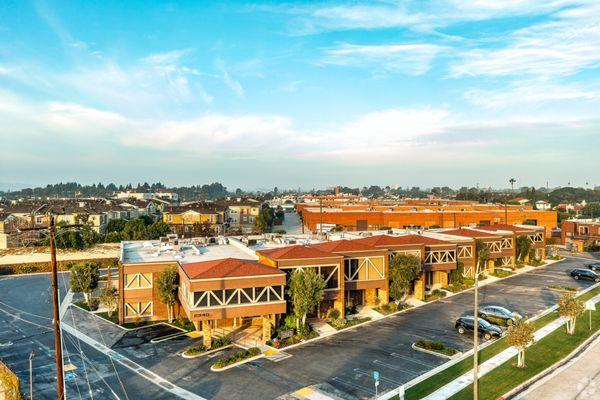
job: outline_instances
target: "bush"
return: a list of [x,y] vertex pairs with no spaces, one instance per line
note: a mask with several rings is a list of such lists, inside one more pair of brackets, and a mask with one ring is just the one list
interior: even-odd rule
[[231,356],[219,360],[213,365],[217,368],[222,368],[244,360],[250,358],[254,357],[261,354],[261,350],[257,347],[252,347],[250,349],[232,354]]
[[447,347],[444,343],[435,341],[427,340],[420,340],[415,343],[417,347],[432,351],[451,356],[457,353],[457,350]]
[[446,293],[444,291],[437,289],[435,289],[432,291],[427,295],[426,296],[425,301],[430,301],[440,299],[446,297]]
[[231,338],[226,336],[223,337],[219,338],[218,338],[212,341],[211,349],[214,349],[230,345],[232,342]]
[[90,298],[89,303],[89,307],[90,311],[94,311],[98,310],[100,302],[98,298]]
[[332,320],[336,320],[340,318],[340,311],[336,309],[331,309],[329,313],[329,318]]
[[39,269],[37,266],[31,265],[20,265],[16,267],[16,273],[19,274],[25,274],[34,273],[39,271]]
[[184,354],[191,356],[203,353],[207,351],[207,348],[203,345],[202,344],[200,345],[188,348],[185,352]]

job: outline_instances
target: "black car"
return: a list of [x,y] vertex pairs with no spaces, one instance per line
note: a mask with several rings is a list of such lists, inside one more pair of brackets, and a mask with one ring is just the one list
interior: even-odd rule
[[479,309],[479,316],[489,322],[493,324],[504,325],[508,326],[513,324],[516,320],[522,318],[522,316],[516,312],[512,312],[505,308],[500,306],[488,305],[490,306],[484,306]]
[[600,271],[600,262],[595,262],[587,265],[587,268],[593,271]]
[[593,271],[588,269],[576,268],[571,271],[570,274],[575,280],[590,280],[598,282],[600,282],[600,275]]
[[[487,341],[494,337],[500,337],[502,334],[502,329],[498,326],[490,323],[482,318],[478,318],[478,330],[479,334],[483,336]],[[455,329],[461,334],[474,331],[474,317],[470,316],[464,316],[458,318],[455,324]]]

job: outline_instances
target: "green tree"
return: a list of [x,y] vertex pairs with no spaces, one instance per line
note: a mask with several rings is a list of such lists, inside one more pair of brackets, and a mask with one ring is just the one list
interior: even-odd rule
[[272,228],[274,221],[275,217],[275,213],[273,209],[266,203],[262,205],[258,214],[255,218],[253,226],[255,232],[260,233],[270,232]]
[[106,286],[108,287],[103,288],[100,294],[99,298],[100,302],[106,306],[107,310],[108,316],[111,317],[113,312],[116,308],[118,301],[118,291],[116,287],[110,286]]
[[486,270],[486,267],[490,257],[490,252],[488,247],[485,243],[477,242],[476,247],[476,274],[480,274],[482,272]]
[[123,219],[112,219],[108,222],[107,227],[107,233],[114,232],[122,232],[124,229],[127,222],[127,220]]
[[397,301],[401,300],[407,292],[411,283],[418,275],[421,271],[422,267],[420,258],[409,254],[395,254],[390,263],[389,271],[390,287],[390,296]]
[[523,318],[519,318],[508,328],[506,336],[508,344],[516,348],[517,352],[517,367],[521,368],[525,367],[525,350],[528,345],[534,341],[534,337],[535,327]]
[[531,246],[531,242],[528,236],[526,235],[522,235],[517,237],[516,242],[516,252],[517,260],[524,261],[527,256],[529,253]]
[[158,221],[148,226],[147,231],[147,235],[146,239],[158,239],[167,235],[171,233],[171,229],[169,225],[165,222],[161,221]]
[[300,327],[300,320],[305,327],[307,314],[314,311],[317,306],[324,296],[325,282],[323,278],[315,272],[313,268],[299,269],[293,273],[290,279],[288,293],[291,299],[293,307],[293,311],[296,318],[297,331]]
[[108,232],[104,237],[104,242],[109,243],[117,243],[122,241],[123,240],[123,236],[121,232],[113,231],[112,232]]
[[173,321],[173,306],[177,301],[178,279],[179,278],[177,268],[173,267],[165,270],[159,273],[156,280],[159,298],[161,302],[167,306],[168,318],[169,323]]
[[575,327],[577,318],[583,314],[585,310],[582,302],[574,297],[574,295],[570,293],[565,293],[559,300],[558,304],[559,312],[561,316],[567,319],[566,327],[567,329],[567,334],[572,335],[575,333]]
[[128,221],[126,223],[123,230],[123,235],[124,239],[129,240],[147,240],[148,234],[144,220],[139,218],[135,218]]
[[82,262],[74,265],[70,270],[70,285],[72,292],[83,294],[86,302],[90,305],[91,293],[98,287],[99,273],[100,265],[95,262]]

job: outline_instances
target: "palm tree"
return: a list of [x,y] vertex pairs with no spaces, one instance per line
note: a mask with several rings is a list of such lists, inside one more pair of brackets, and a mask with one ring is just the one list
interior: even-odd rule
[[511,191],[514,192],[514,183],[516,183],[516,179],[515,178],[511,178],[510,177],[509,182],[511,185]]

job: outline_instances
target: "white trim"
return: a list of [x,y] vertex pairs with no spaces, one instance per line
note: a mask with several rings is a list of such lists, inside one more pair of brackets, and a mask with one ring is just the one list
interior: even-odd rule
[[270,305],[275,304],[284,304],[287,302],[284,300],[281,301],[277,300],[278,301],[263,302],[255,303],[251,303],[235,304],[231,305],[215,306],[199,308],[189,308],[189,312],[196,311],[201,311],[211,309],[231,308],[235,307],[254,306]]

